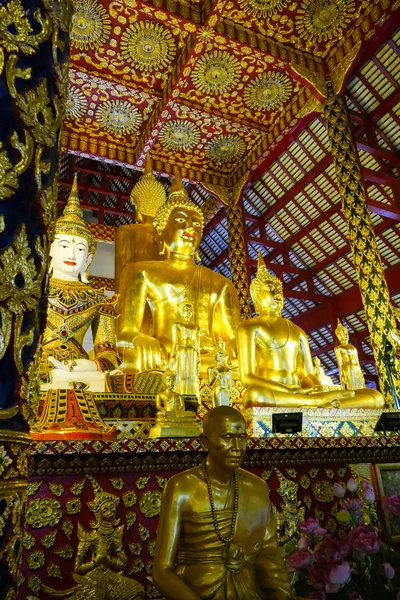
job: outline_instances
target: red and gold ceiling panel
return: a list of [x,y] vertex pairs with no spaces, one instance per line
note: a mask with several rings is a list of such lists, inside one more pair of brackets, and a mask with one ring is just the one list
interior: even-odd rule
[[187,37],[196,32],[198,28],[195,24],[140,2],[131,1],[123,3],[110,0],[75,0],[71,36],[71,52],[72,64],[81,70],[86,70],[103,77],[130,86],[137,86],[161,93]]
[[66,119],[64,123],[62,143],[64,147],[77,152],[80,151],[88,155],[101,156],[129,163],[133,161],[133,152],[137,144],[138,139],[158,99],[143,91],[138,91],[120,84],[116,85],[109,81],[70,68],[69,94],[67,102]]
[[[374,4],[381,4],[382,0],[257,0],[228,0],[223,13],[223,18],[251,29],[285,44],[289,44],[305,51],[311,52],[315,56],[323,57],[347,34],[347,30],[361,17],[372,10]],[[387,4],[389,0],[382,1]]]
[[[151,149],[151,155],[154,160],[166,165],[165,169],[170,172],[171,166],[176,165],[181,171],[182,176],[193,178],[195,173],[203,175],[202,179],[206,180],[205,174],[208,174],[213,181],[222,183],[237,170],[245,155],[250,152],[260,143],[261,135],[259,130],[245,127],[239,123],[235,123],[179,104],[171,101],[161,115],[163,121],[158,123],[152,135],[154,142]],[[190,165],[189,171],[185,168]],[[190,170],[194,173],[191,177]]]

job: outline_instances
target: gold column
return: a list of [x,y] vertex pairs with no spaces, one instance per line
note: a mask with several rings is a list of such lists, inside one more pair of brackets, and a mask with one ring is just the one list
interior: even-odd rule
[[2,583],[1,596],[10,600],[16,600],[21,550],[21,525],[27,481],[27,459],[31,448],[27,422],[34,420],[38,407],[38,388],[36,383],[38,351],[46,316],[46,278],[49,246],[52,236],[52,225],[56,213],[57,179],[61,128],[66,102],[68,79],[69,33],[71,22],[71,0],[14,0],[0,4],[0,87],[2,91],[0,117],[0,475],[0,576]]
[[338,187],[342,202],[343,215],[347,224],[348,236],[372,343],[382,393],[388,406],[394,405],[384,359],[385,345],[391,331],[395,329],[394,313],[369,211],[360,168],[352,140],[351,132],[344,101],[341,97],[333,95],[332,86],[328,84],[329,94],[324,106],[324,115],[331,144],[331,152],[336,174]]

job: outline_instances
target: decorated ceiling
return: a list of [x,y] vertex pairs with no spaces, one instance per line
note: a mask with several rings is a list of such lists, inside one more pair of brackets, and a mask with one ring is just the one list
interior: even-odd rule
[[187,180],[226,186],[234,185],[242,176],[262,162],[285,134],[326,96],[325,80],[330,79],[337,88],[341,86],[349,69],[362,52],[362,47],[388,19],[398,3],[387,0],[221,0],[216,1],[154,0],[146,3],[139,0],[75,0],[71,44],[70,90],[62,142],[65,149],[75,153],[137,168],[142,167],[146,152],[150,152],[157,171],[169,176],[176,165]]

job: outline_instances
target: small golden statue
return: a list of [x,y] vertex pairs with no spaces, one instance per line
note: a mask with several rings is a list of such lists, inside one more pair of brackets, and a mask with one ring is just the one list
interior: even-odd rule
[[[200,329],[201,370],[207,377],[207,369],[211,362],[216,340],[223,337],[231,353],[235,353],[235,336],[240,317],[238,300],[235,288],[228,279],[210,269],[196,264],[194,258],[200,244],[205,217],[199,207],[189,201],[188,194],[177,174],[170,189],[169,200],[158,209],[154,222],[161,250],[165,253],[165,260],[139,262],[127,265],[121,274],[119,308],[120,316],[117,322],[117,342],[123,362],[120,368],[126,372],[137,372],[160,368],[171,355],[173,344],[173,324],[180,321],[179,308],[182,297],[194,307],[194,326]],[[150,306],[151,324],[145,319],[145,306]]]
[[379,391],[370,388],[366,388],[364,378],[359,361],[357,349],[353,345],[349,343],[349,333],[338,318],[338,325],[335,331],[339,344],[334,349],[338,363],[341,385],[344,390],[354,390],[355,396],[353,403],[354,406],[365,407],[364,401],[369,400],[369,406],[373,408],[384,408],[384,400],[382,395]]
[[170,357],[169,369],[176,371],[176,382],[175,389],[179,394],[186,395],[199,395],[199,388],[198,379],[200,367],[200,332],[199,327],[191,323],[193,316],[193,305],[185,300],[179,305],[179,313],[182,321],[174,323],[172,327],[172,340],[173,344]]
[[331,377],[326,375],[324,369],[321,364],[319,357],[315,356],[313,359],[314,370],[314,374],[318,382],[318,385],[325,391],[333,390],[334,389],[338,389],[338,386],[335,385]]
[[[237,329],[237,340],[240,374],[243,385],[248,386],[244,396],[243,403],[245,407],[264,406],[309,407],[330,406],[340,400],[341,405],[352,406],[354,392],[340,390],[324,392],[315,376],[309,344],[305,332],[289,320],[281,316],[284,301],[283,297],[282,282],[268,271],[261,254],[259,253],[257,274],[251,283],[250,290],[257,316],[242,322]],[[374,402],[370,399],[364,403],[369,407]]]
[[283,600],[292,597],[289,580],[277,542],[275,521],[270,504],[268,487],[262,479],[240,468],[246,452],[246,424],[242,414],[232,407],[222,406],[211,409],[206,415],[203,424],[203,442],[208,451],[208,457],[201,465],[170,477],[163,494],[152,576],[155,586],[167,598],[191,600],[211,598],[215,600],[260,600],[271,597]]
[[[123,548],[123,540],[124,526],[119,524],[116,513],[119,502],[119,498],[103,490],[94,478],[86,476],[92,483],[95,494],[94,500],[86,504],[95,515],[96,522],[92,525],[93,531],[87,531],[78,523],[78,546],[73,577],[78,585],[73,589],[60,592],[42,584],[42,590],[51,597],[66,598],[73,600],[86,600],[91,597],[97,600],[143,600],[145,596],[144,588],[134,580],[123,575],[122,571],[117,572],[111,569],[122,569],[126,567],[127,557]],[[90,560],[86,559],[89,552],[91,554]]]
[[157,180],[152,171],[150,155],[146,154],[143,177],[132,187],[130,199],[135,208],[136,223],[117,227],[115,239],[115,291],[120,294],[120,280],[122,271],[126,265],[146,260],[163,260],[160,250],[159,243],[153,223],[157,211],[166,201],[166,192],[164,186]]
[[276,491],[283,499],[283,504],[280,511],[274,507],[274,513],[277,523],[277,532],[279,544],[285,556],[293,551],[293,547],[289,543],[298,536],[298,523],[305,521],[305,508],[297,498],[298,492],[298,484],[291,480],[286,479],[279,470],[275,468],[281,486]]
[[174,390],[176,373],[170,370],[166,370],[163,375],[164,391],[156,394],[156,406],[157,410],[155,426],[150,431],[149,438],[174,437],[198,437],[202,431],[196,420],[196,414],[191,411],[186,411],[183,396]]
[[232,386],[232,365],[230,359],[227,355],[224,341],[220,340],[217,345],[214,355],[216,364],[208,369],[208,379],[210,387],[214,387],[213,391],[214,407],[223,405],[227,406],[231,406]]

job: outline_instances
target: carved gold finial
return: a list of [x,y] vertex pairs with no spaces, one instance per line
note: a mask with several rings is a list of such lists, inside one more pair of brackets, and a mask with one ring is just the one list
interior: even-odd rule
[[93,511],[91,512],[97,513],[105,503],[112,503],[114,508],[116,508],[119,502],[119,498],[112,494],[104,491],[96,480],[92,476],[88,475],[86,477],[90,480],[95,494],[95,497],[93,501],[87,503],[88,507]]
[[340,343],[343,343],[343,339],[344,340],[348,341],[349,333],[346,327],[341,323],[340,319],[337,319],[338,324],[335,333]]
[[152,164],[150,156],[148,152],[145,159],[145,165],[143,177],[133,186],[131,193],[130,199],[138,214],[138,215],[140,221],[140,215],[154,217],[157,211],[166,201],[166,193],[163,185],[159,182],[157,180],[152,171]]
[[55,234],[58,235],[63,234],[79,236],[85,239],[88,243],[89,255],[93,256],[96,248],[96,242],[87,225],[83,218],[83,212],[80,205],[77,181],[77,174],[75,174],[71,191],[65,209],[64,207],[63,215],[58,218],[56,223]]

